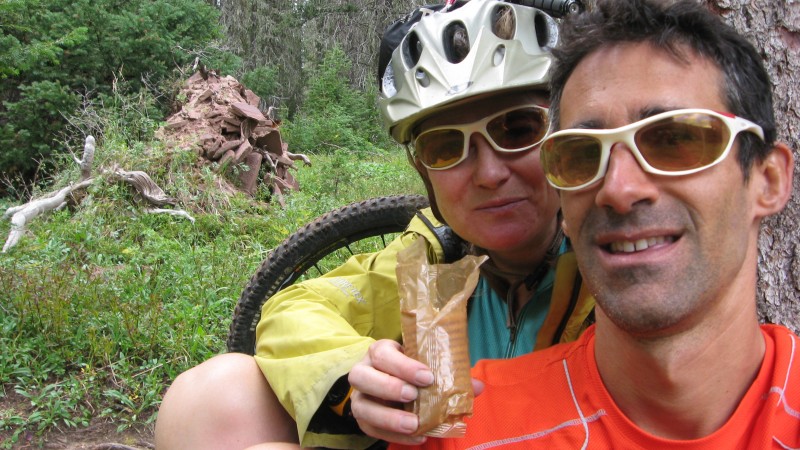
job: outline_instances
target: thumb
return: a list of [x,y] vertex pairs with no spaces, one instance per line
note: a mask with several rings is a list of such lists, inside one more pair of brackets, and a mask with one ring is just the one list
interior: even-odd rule
[[471,379],[474,395],[476,396],[480,395],[483,391],[485,387],[484,383],[477,379],[473,378]]

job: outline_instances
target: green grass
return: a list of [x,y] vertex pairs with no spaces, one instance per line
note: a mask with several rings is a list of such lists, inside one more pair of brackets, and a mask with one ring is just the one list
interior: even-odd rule
[[[422,185],[399,149],[372,154],[347,153],[310,154],[313,165],[294,171],[302,190],[286,197],[286,209],[271,201],[266,190],[252,198],[241,194],[229,195],[218,188],[222,179],[209,167],[200,165],[192,151],[161,148],[156,142],[131,142],[121,133],[107,128],[95,160],[95,174],[116,164],[127,170],[144,170],[197,219],[194,223],[175,216],[145,214],[129,187],[100,175],[78,206],[35,218],[17,246],[0,258],[0,404],[11,396],[24,400],[15,407],[0,408],[0,447],[9,448],[26,432],[39,436],[54,428],[87,426],[93,417],[106,418],[122,428],[152,422],[166,385],[180,372],[223,350],[234,305],[247,281],[271,248],[315,216],[350,202],[380,195],[422,192]],[[77,169],[68,164],[46,193],[77,179]],[[4,242],[11,226],[8,220],[0,222],[0,236]],[[11,199],[0,199],[1,210],[18,203]]]

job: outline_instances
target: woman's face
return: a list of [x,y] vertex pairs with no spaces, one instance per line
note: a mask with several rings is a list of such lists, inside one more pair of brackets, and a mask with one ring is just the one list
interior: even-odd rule
[[[523,152],[505,153],[496,151],[483,135],[474,132],[469,139],[469,153],[466,159],[455,166],[445,170],[426,170],[441,214],[447,223],[462,238],[490,252],[495,260],[506,260],[511,264],[523,264],[537,260],[549,245],[554,233],[559,202],[556,191],[547,184],[540,165],[538,147]],[[546,93],[517,93],[511,95],[487,97],[440,112],[422,122],[417,128],[417,133],[435,127],[473,122],[513,106],[534,104],[545,105],[547,100]]]

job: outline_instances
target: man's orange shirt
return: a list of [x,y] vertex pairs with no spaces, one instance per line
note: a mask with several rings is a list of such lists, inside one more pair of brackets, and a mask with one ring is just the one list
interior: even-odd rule
[[591,327],[574,343],[564,344],[510,360],[486,360],[479,362],[472,371],[472,376],[486,382],[486,389],[475,401],[473,418],[467,419],[467,433],[464,438],[444,439],[429,438],[423,447],[408,447],[393,445],[389,449],[421,448],[428,449],[532,449],[607,449],[773,449],[800,448],[800,356],[798,348],[799,338],[786,328],[775,325],[761,325],[766,344],[765,356],[757,377],[726,424],[709,436],[692,441],[676,441],[659,438],[640,429],[619,410],[602,383],[594,360],[595,329]]

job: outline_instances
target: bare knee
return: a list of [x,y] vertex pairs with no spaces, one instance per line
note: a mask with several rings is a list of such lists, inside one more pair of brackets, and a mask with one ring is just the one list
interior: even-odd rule
[[156,424],[156,445],[158,449],[203,448],[241,448],[264,442],[297,442],[296,426],[275,397],[254,359],[247,355],[231,353],[214,357],[178,376],[164,396]]

